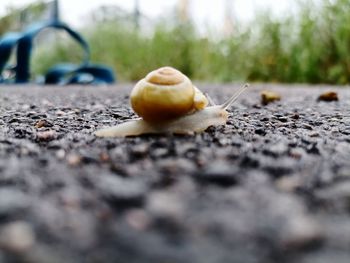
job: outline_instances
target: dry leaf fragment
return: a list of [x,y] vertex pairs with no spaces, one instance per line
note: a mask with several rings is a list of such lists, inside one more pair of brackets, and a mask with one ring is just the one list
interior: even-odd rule
[[338,95],[336,92],[333,91],[323,92],[318,98],[318,101],[326,101],[328,102],[333,101],[337,101],[339,100]]
[[277,92],[265,90],[261,92],[261,101],[263,105],[266,105],[275,101],[277,101],[281,100],[281,96]]

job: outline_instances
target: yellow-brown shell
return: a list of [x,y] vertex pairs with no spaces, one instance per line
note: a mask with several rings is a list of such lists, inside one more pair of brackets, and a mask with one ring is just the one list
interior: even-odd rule
[[157,122],[170,120],[204,108],[207,106],[208,102],[206,98],[192,83],[189,78],[177,70],[171,67],[163,67],[149,73],[146,77],[137,83],[131,93],[131,106],[138,115],[148,122]]

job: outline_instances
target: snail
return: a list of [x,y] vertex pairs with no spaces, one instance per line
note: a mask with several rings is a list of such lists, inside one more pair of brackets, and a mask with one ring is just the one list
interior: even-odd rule
[[247,84],[243,85],[234,95],[221,105],[214,105],[208,106],[210,98],[208,98],[197,88],[192,83],[190,79],[179,71],[171,67],[163,67],[149,73],[146,77],[138,82],[133,89],[130,96],[130,100],[132,108],[141,118],[131,120],[113,127],[106,128],[96,131],[95,135],[99,137],[118,137],[135,136],[145,134],[192,134],[205,131],[210,126],[214,126],[225,125],[228,118],[228,112],[226,111],[239,96],[249,85]]

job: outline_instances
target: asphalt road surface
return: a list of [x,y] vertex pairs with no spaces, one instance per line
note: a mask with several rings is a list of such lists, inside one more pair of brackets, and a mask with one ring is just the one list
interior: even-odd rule
[[[0,87],[0,262],[58,263],[63,262],[180,263],[346,263],[350,262],[350,89],[343,87],[326,87],[254,85],[231,107],[228,125],[207,129],[204,133],[191,136],[146,136],[130,138],[96,138],[92,133],[98,129],[120,123],[135,116],[127,103],[131,85],[126,84],[112,87]],[[217,102],[223,102],[239,85],[197,85]],[[282,100],[264,106],[260,101],[260,93],[264,88],[281,93]],[[332,89],[338,93],[339,101],[327,102],[317,101],[319,94]]]

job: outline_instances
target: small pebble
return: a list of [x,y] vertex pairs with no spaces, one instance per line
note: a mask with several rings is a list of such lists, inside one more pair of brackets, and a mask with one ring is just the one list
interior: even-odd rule
[[39,128],[37,129],[44,127],[51,127],[53,126],[52,123],[51,123],[44,119],[41,120],[40,119],[37,123],[36,121],[35,128]]
[[284,248],[289,249],[300,249],[309,247],[315,244],[319,243],[324,239],[324,235],[321,227],[313,220],[306,216],[300,215],[295,217],[289,221],[287,230],[282,238],[281,242]]
[[241,177],[241,172],[239,171],[235,165],[231,165],[227,162],[223,161],[217,161],[210,163],[197,173],[197,178],[201,181],[216,184],[221,186],[228,187],[234,185],[238,182],[240,175]]
[[11,218],[26,211],[29,206],[29,200],[27,196],[17,190],[13,189],[6,189],[0,188],[0,219],[3,218]]
[[34,245],[35,241],[35,235],[31,225],[25,222],[18,221],[16,222],[12,222],[7,224],[3,226],[0,232],[0,247],[5,250],[9,251],[13,253],[22,253],[27,251]]
[[308,136],[313,137],[319,137],[320,136],[319,132],[315,131],[308,134],[310,135]]
[[274,157],[278,157],[284,154],[288,151],[288,146],[287,144],[283,142],[281,142],[271,145],[269,145],[263,150],[264,154],[269,155]]
[[279,179],[275,181],[275,183],[278,189],[279,189],[285,192],[293,192],[299,187],[302,185],[302,181],[298,178],[296,177],[283,177]]
[[255,128],[255,134],[262,135],[262,136],[266,135],[266,129],[264,128]]
[[82,160],[82,156],[81,156],[77,154],[69,154],[67,157],[67,161],[70,166],[79,166],[77,165],[81,164]]
[[304,123],[303,125],[302,123],[302,128],[309,130],[313,130],[313,127],[311,125]]
[[63,160],[65,158],[66,154],[65,150],[61,149],[59,150],[57,150],[56,153],[56,157],[61,160]]
[[103,152],[101,154],[100,152],[99,158],[101,162],[106,162],[110,161],[110,156],[107,154],[109,153]]
[[113,204],[118,208],[128,207],[133,206],[141,206],[143,203],[145,195],[147,191],[147,187],[142,181],[138,181],[130,179],[126,179],[116,176],[109,175],[101,176],[97,182],[97,186],[101,193],[103,197],[112,204]]
[[147,209],[152,213],[160,217],[181,218],[184,212],[185,207],[180,196],[164,191],[153,192],[148,198],[147,203]]
[[56,131],[52,130],[47,130],[49,131],[43,131],[37,132],[37,139],[41,141],[50,141],[56,139],[57,135]]
[[150,218],[144,210],[140,209],[133,209],[129,211],[125,214],[126,220],[131,227],[139,231],[143,231],[147,229],[149,226],[151,222],[151,220]]
[[66,112],[65,112],[61,110],[58,110],[54,113],[58,116],[62,116],[66,115]]

